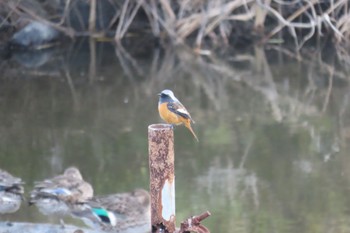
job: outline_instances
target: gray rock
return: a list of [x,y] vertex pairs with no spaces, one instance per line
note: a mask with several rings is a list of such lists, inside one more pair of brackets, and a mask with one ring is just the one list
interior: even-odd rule
[[11,40],[11,44],[17,46],[29,48],[36,48],[54,41],[58,39],[61,34],[59,31],[52,27],[46,24],[37,21],[33,21],[16,33],[13,36]]

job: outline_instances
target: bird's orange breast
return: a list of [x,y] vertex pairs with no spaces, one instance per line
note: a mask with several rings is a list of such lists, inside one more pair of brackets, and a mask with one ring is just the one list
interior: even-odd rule
[[158,105],[158,108],[160,116],[164,121],[170,124],[175,124],[177,125],[185,122],[186,120],[184,118],[169,110],[167,106],[167,104],[166,102]]

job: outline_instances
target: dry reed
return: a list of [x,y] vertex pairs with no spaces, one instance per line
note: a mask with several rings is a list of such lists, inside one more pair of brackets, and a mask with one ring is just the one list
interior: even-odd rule
[[[237,31],[251,32],[251,36],[257,33],[261,35],[261,42],[266,43],[284,29],[294,38],[296,46],[299,50],[307,40],[316,36],[321,36],[325,33],[332,33],[338,42],[348,42],[350,37],[350,17],[348,0],[335,0],[331,1],[315,0],[304,1],[300,0],[293,1],[281,0],[180,0],[173,1],[169,0],[125,0],[121,2],[116,0],[107,0],[117,6],[115,14],[109,25],[115,32],[114,39],[118,42],[126,37],[132,25],[143,23],[136,17],[143,12],[147,16],[149,28],[155,37],[165,38],[175,44],[184,42],[189,38],[195,38],[195,47],[200,48],[205,38],[217,43],[229,44],[231,38],[237,36]],[[23,16],[46,23],[70,36],[83,35],[105,35],[100,32],[96,32],[97,0],[90,0],[90,11],[87,32],[83,33],[78,33],[68,26],[64,26],[66,15],[73,12],[71,8],[72,2],[67,0],[64,7],[64,11],[59,22],[55,23],[49,19],[38,15],[19,1],[1,0],[0,7],[11,15]]]

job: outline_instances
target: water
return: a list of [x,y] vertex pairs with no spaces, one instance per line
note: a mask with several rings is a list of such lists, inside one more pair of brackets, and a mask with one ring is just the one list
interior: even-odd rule
[[[65,47],[39,52],[34,54],[20,53],[1,63],[0,108],[0,167],[24,179],[26,194],[33,188],[33,182],[61,173],[66,167],[74,165],[80,168],[85,179],[93,185],[96,194],[103,194],[129,191],[135,188],[148,188],[148,154],[147,129],[148,125],[161,122],[157,110],[157,93],[166,88],[172,89],[187,108],[196,122],[194,128],[200,140],[198,144],[183,126],[175,127],[176,183],[176,208],[178,225],[185,218],[209,210],[213,215],[203,222],[212,232],[287,233],[350,232],[350,207],[349,126],[349,91],[348,82],[349,72],[339,54],[334,51],[323,57],[313,51],[303,54],[300,61],[275,47],[227,51],[223,54],[206,57],[197,57],[182,48],[163,50],[142,44],[130,44],[116,48],[112,44],[83,42]],[[37,222],[57,222],[59,220],[42,216],[35,208],[23,205],[19,212],[1,218],[5,220]]]

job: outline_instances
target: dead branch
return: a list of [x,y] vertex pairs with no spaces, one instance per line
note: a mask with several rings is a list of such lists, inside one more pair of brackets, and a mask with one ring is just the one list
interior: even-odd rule
[[201,233],[210,233],[209,228],[208,230],[205,226],[201,225],[201,221],[202,221],[211,215],[209,211],[206,211],[198,216],[194,216],[187,219],[181,223],[181,225],[180,230],[176,233],[188,233],[192,232]]

